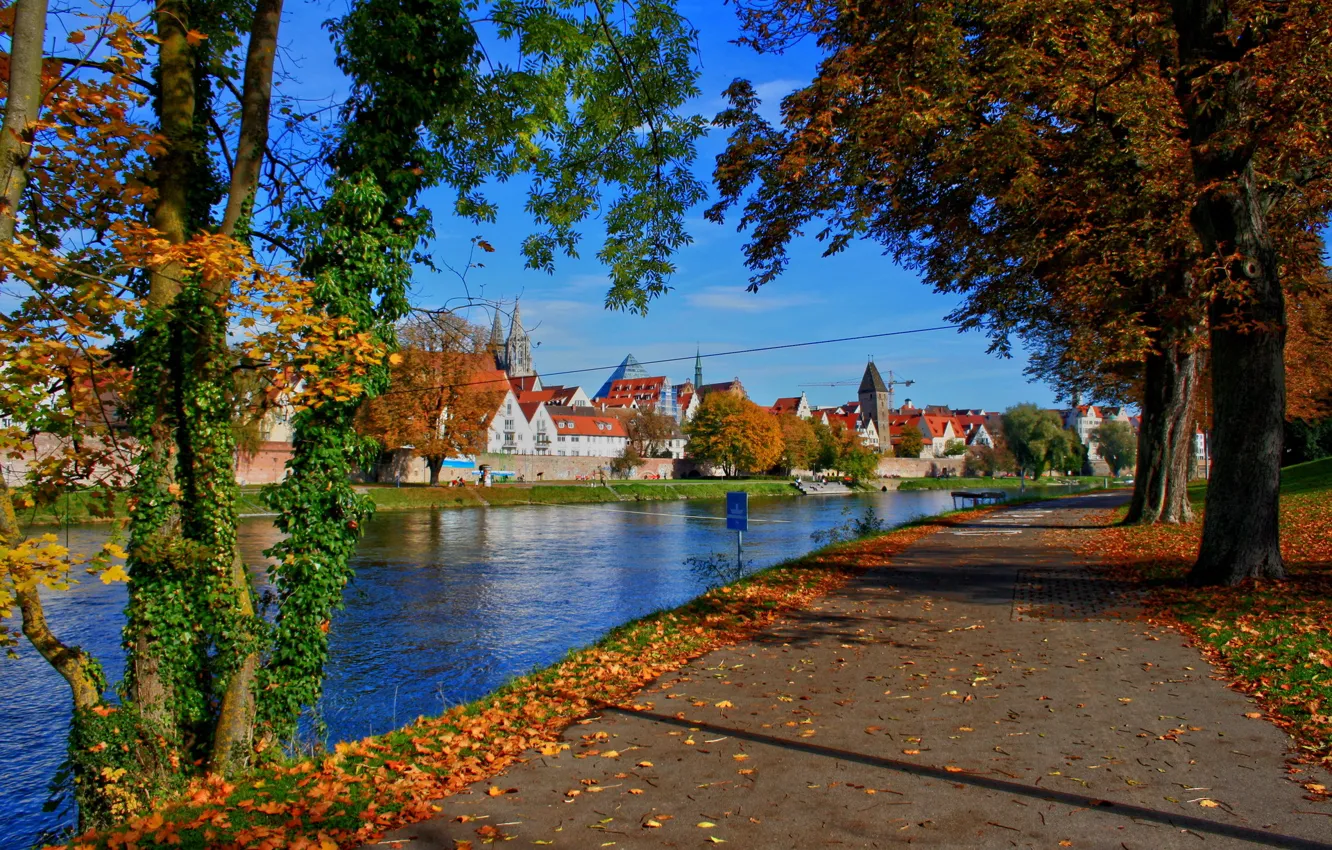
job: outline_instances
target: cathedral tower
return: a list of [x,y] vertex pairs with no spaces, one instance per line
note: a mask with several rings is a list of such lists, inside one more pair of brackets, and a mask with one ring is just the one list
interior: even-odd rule
[[527,377],[535,374],[532,364],[531,346],[530,341],[521,324],[520,309],[519,305],[516,301],[513,313],[508,337],[504,346],[504,368],[510,377]]

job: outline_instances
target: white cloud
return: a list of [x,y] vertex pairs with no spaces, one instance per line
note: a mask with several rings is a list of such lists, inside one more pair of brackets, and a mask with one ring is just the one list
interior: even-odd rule
[[757,293],[748,292],[737,287],[710,287],[699,291],[686,293],[685,300],[690,306],[749,313],[768,312],[817,303],[817,299],[803,295],[789,296],[772,294],[761,290]]

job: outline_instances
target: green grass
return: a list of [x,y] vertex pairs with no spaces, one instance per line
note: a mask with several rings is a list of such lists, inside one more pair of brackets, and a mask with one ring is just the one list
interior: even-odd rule
[[1281,474],[1281,491],[1283,495],[1322,493],[1332,490],[1332,457],[1285,467]]

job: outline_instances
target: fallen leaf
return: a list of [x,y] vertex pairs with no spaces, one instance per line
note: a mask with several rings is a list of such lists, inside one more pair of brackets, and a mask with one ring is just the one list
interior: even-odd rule
[[642,825],[646,828],[660,828],[662,825],[658,820],[649,819]]
[[645,767],[645,768],[654,766],[652,762],[648,761],[639,761],[636,766],[641,767]]
[[640,795],[644,793],[643,789],[636,788],[632,788],[627,792],[633,795]]
[[696,824],[697,828],[704,828],[706,829],[715,828],[716,824],[708,821],[703,821]]
[[920,749],[902,749],[903,754],[912,755],[916,755],[920,754]]
[[1207,808],[1215,808],[1219,807],[1219,803],[1213,800],[1204,798],[1198,801],[1200,806]]

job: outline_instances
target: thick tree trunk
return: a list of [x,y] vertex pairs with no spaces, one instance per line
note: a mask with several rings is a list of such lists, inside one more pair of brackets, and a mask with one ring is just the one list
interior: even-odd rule
[[1211,307],[1211,363],[1214,422],[1211,435],[1212,461],[1200,553],[1189,579],[1194,583],[1235,585],[1251,577],[1285,578],[1279,535],[1280,475],[1284,429],[1285,395],[1285,308],[1276,255],[1256,193],[1251,169],[1247,169],[1237,193],[1205,201],[1200,216],[1210,232],[1227,234],[1219,243],[1233,245],[1240,253],[1237,272],[1250,279],[1249,291],[1243,299],[1216,298]]
[[429,471],[429,484],[433,487],[438,486],[440,473],[444,459],[442,457],[436,458],[426,458]]
[[28,180],[28,161],[33,141],[31,127],[37,118],[41,99],[41,75],[44,56],[43,47],[48,4],[46,0],[17,0],[14,6],[14,17],[9,64],[8,93],[0,141],[0,167],[3,171],[3,195],[0,199],[0,245],[8,245],[13,241],[19,204]]
[[1209,308],[1214,415],[1211,470],[1201,546],[1190,580],[1198,584],[1236,584],[1250,577],[1285,577],[1279,543],[1279,483],[1285,407],[1284,363],[1285,311],[1278,257],[1268,227],[1253,164],[1258,85],[1246,72],[1246,55],[1260,43],[1254,38],[1235,38],[1233,0],[1173,0],[1180,63],[1175,89],[1185,122],[1199,197],[1192,211],[1192,224],[1207,256],[1221,266],[1210,281],[1214,292]]
[[[158,198],[152,214],[152,225],[173,244],[182,244],[188,239],[189,221],[189,182],[192,170],[195,109],[195,89],[193,52],[188,40],[190,9],[186,0],[157,0],[155,16],[159,43],[159,124],[166,142],[165,151],[155,162]],[[159,307],[167,307],[181,288],[180,269],[173,263],[154,270],[150,276],[149,303]]]
[[[166,142],[164,152],[155,160],[157,200],[150,220],[170,243],[182,244],[188,239],[189,183],[192,168],[195,97],[192,49],[186,36],[190,25],[189,6],[185,0],[157,0],[155,13],[159,54],[158,77],[160,88],[158,107],[160,128]],[[181,270],[177,264],[168,264],[150,271],[148,302],[156,314],[140,341],[140,351],[158,351],[156,362],[135,363],[135,402],[154,417],[150,433],[144,436],[145,459],[140,464],[140,475],[154,478],[137,482],[138,494],[152,501],[160,501],[175,479],[176,438],[179,424],[178,384],[178,341],[169,338],[171,308],[181,290]],[[171,728],[171,692],[151,637],[155,619],[137,601],[136,582],[132,580],[126,632],[131,647],[127,670],[128,695],[145,718],[165,729]],[[132,525],[131,542],[140,543],[155,533],[180,533],[175,511],[136,512]],[[132,549],[130,567],[132,579],[142,569]]]
[[1192,444],[1191,414],[1199,371],[1198,356],[1176,342],[1166,342],[1146,357],[1144,364],[1144,388],[1134,489],[1126,523],[1191,523],[1193,515],[1188,496],[1188,460]]

